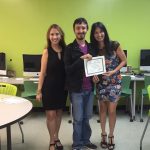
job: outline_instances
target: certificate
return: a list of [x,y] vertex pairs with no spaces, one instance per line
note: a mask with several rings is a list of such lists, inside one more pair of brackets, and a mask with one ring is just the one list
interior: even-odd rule
[[84,59],[84,63],[85,73],[86,77],[96,75],[102,74],[106,72],[105,59],[105,57],[103,56],[99,56],[97,57],[93,57],[91,61],[90,59],[89,61],[86,59]]

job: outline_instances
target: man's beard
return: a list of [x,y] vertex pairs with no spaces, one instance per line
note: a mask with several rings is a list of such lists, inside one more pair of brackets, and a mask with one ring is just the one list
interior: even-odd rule
[[85,37],[85,33],[76,37],[78,40],[83,40]]

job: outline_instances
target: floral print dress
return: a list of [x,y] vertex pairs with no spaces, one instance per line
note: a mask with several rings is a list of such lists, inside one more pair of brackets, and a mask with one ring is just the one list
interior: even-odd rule
[[[98,99],[98,100],[103,101],[117,102],[118,101],[121,94],[121,76],[120,71],[115,72],[111,77],[110,75],[109,77],[104,75],[99,76],[100,80],[100,82],[96,84],[96,91]],[[117,55],[116,54],[116,50],[119,46],[121,44],[114,42],[118,45],[114,46],[117,48],[114,50],[114,54],[110,56],[105,56],[106,66],[106,71],[111,71],[115,69],[120,63],[120,61]]]

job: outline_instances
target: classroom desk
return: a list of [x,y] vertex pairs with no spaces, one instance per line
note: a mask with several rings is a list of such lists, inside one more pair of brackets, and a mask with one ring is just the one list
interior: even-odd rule
[[37,78],[12,78],[4,77],[0,77],[0,82],[3,82],[16,85],[23,85],[24,83],[24,81],[35,81],[33,82],[37,83],[39,79]]
[[15,96],[6,95],[0,94],[0,129],[1,129],[6,127],[7,135],[7,150],[12,150],[11,141],[11,125],[16,123],[26,117],[29,112],[31,111],[32,107],[32,103],[29,101],[23,98]]
[[20,85],[24,84],[24,78],[12,78],[4,77],[0,77],[0,82],[3,82],[16,85]]
[[[38,82],[38,78],[12,78],[4,77],[0,77],[0,82],[4,82],[17,85],[22,84],[24,84],[25,79],[26,80],[30,81],[34,81],[36,84]],[[139,77],[132,75],[128,75],[131,76],[131,80],[134,82],[133,85],[133,118],[135,121],[135,115],[136,111],[135,113],[136,101],[136,83],[140,81],[144,81],[144,77]],[[124,76],[124,75],[125,74],[121,75]]]

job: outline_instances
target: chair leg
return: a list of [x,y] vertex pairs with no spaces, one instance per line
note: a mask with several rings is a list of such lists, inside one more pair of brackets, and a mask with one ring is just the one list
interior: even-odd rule
[[22,128],[20,122],[18,122],[19,127],[22,135],[22,143],[24,143],[24,136]]
[[23,125],[23,121],[19,121],[20,124]]
[[71,96],[71,92],[68,93],[68,94],[70,102],[70,120],[69,118],[68,123],[72,123],[73,121],[72,122],[73,118],[72,112],[73,110],[72,102],[71,98],[72,100]]
[[72,124],[73,116],[72,111],[73,113],[73,107],[71,102],[70,114],[71,122]]
[[133,122],[133,106],[132,93],[130,96],[130,122]]
[[142,134],[142,136],[140,140],[140,150],[142,150],[142,143],[145,133],[147,129],[148,124],[150,119],[150,117],[148,117],[144,130]]
[[[100,104],[98,99],[97,101],[98,107],[98,115],[101,116],[99,115],[100,113],[100,106],[99,108]],[[100,123],[100,118],[97,120],[97,123]]]
[[128,113],[128,102],[130,101],[126,100],[125,103],[126,101],[125,106],[126,104],[125,109],[125,113]]
[[143,95],[142,93],[141,105],[141,107],[140,118],[140,122],[143,122]]
[[137,112],[140,113],[140,103],[138,101],[138,103],[137,106],[138,104]]
[[70,120],[69,118],[68,123],[72,123],[73,121],[72,122],[73,118],[72,120],[73,116],[72,113],[73,109],[72,106],[73,108],[71,101],[70,104]]

